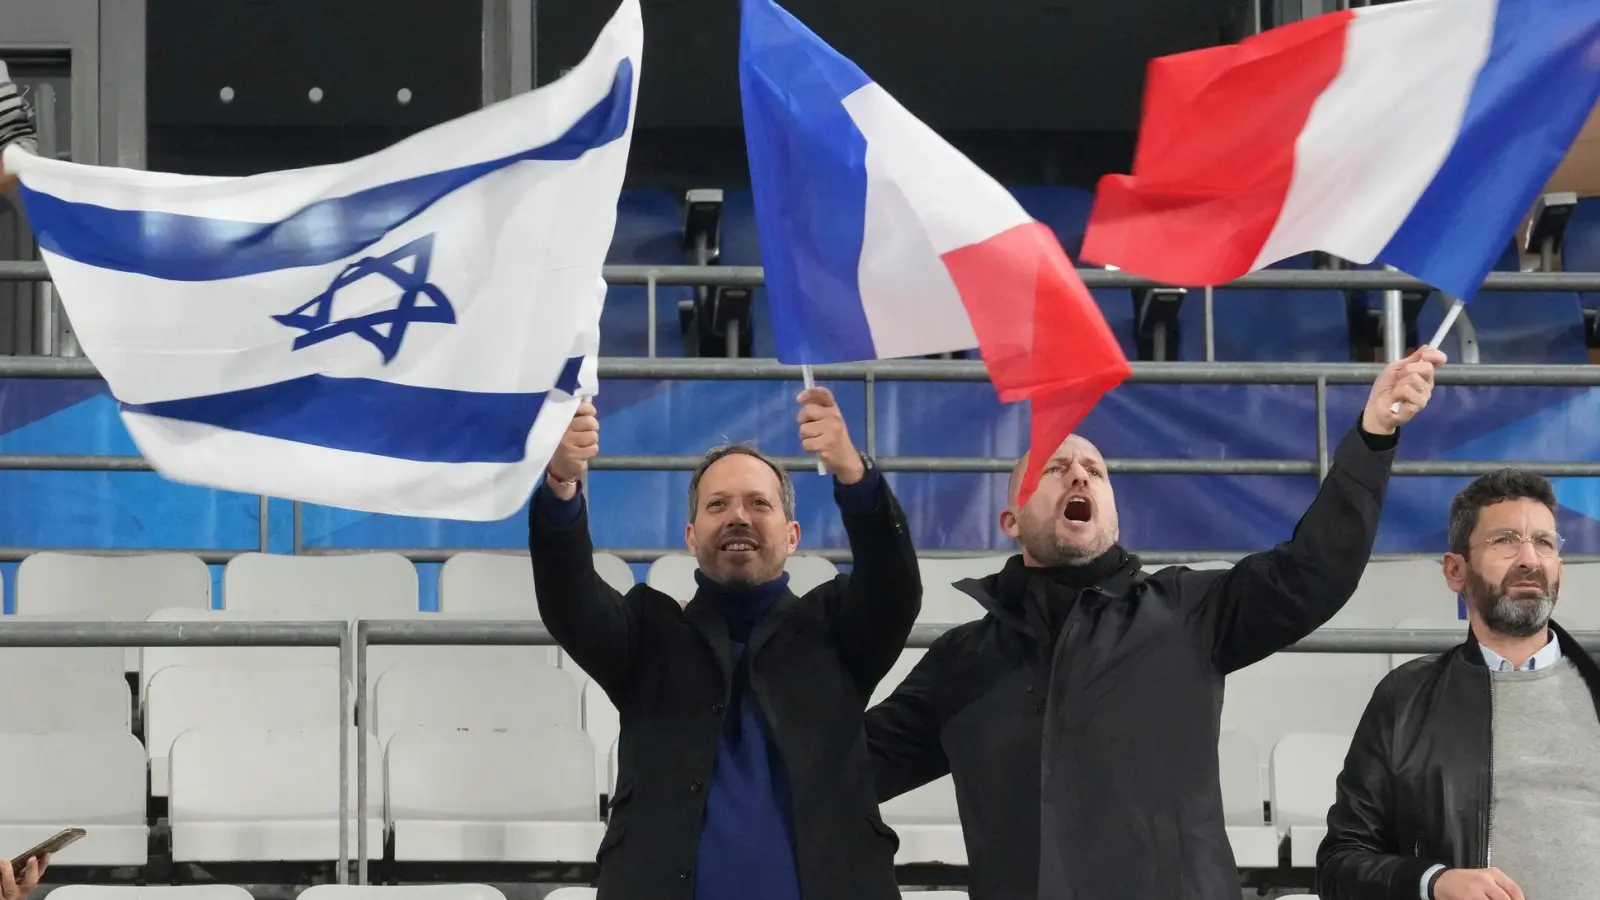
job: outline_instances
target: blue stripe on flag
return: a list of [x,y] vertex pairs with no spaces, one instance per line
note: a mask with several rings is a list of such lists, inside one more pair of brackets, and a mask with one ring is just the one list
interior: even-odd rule
[[859,290],[859,263],[862,250],[867,186],[866,141],[842,104],[844,98],[872,82],[858,67],[769,0],[743,0],[739,67],[743,113],[754,203],[776,352],[782,362],[812,364],[866,360],[877,356]]
[[[239,391],[145,404],[123,404],[124,411],[214,426],[218,428],[345,451],[432,463],[515,463],[524,459],[527,439],[548,393],[487,393],[430,388],[369,379],[350,379],[313,375]],[[569,358],[556,384],[556,389],[574,395],[583,358]]]
[[115,209],[68,201],[23,187],[22,196],[40,248],[87,265],[174,281],[204,281],[239,277],[286,269],[327,264],[358,254],[441,199],[468,184],[518,162],[572,160],[622,137],[627,129],[634,75],[631,59],[620,62],[610,91],[556,141],[505,157],[433,173],[310,204],[278,223],[243,222],[160,212]]
[[1438,174],[1378,258],[1454,296],[1468,298],[1478,290],[1535,197],[1567,153],[1600,96],[1600,3],[1595,0],[1499,0],[1490,52],[1471,93],[1461,131]]

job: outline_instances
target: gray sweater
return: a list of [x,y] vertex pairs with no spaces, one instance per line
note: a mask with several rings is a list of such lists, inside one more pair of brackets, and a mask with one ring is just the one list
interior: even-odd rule
[[1490,840],[1490,865],[1504,871],[1531,900],[1591,900],[1600,894],[1600,720],[1584,680],[1570,661],[1562,659],[1550,666],[1529,671],[1493,672],[1494,706],[1493,755],[1493,791]]

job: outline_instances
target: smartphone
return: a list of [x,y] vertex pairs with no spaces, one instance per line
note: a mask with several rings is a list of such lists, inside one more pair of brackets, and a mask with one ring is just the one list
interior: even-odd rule
[[11,862],[14,875],[19,881],[29,859],[55,853],[86,836],[86,829],[74,827],[65,829],[13,858]]

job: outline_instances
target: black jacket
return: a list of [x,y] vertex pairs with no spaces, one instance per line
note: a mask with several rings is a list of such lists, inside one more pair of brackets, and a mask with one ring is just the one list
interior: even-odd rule
[[[1328,819],[1328,832],[1318,851],[1318,885],[1323,900],[1416,900],[1423,874],[1437,863],[1456,868],[1489,867],[1493,727],[1491,674],[1470,631],[1466,642],[1445,653],[1408,662],[1392,671],[1377,687],[1352,740]],[[1600,716],[1600,667],[1563,629],[1551,624],[1563,652],[1586,680]]]
[[[641,583],[622,596],[596,576],[586,514],[567,527],[554,526],[536,511],[530,517],[530,544],[540,616],[559,644],[609,696],[621,715],[619,771],[605,836],[597,854],[602,900],[692,898],[694,866],[710,779],[731,684],[731,648],[726,621],[700,599],[682,609],[674,599]],[[797,598],[789,591],[754,628],[748,646],[750,684],[788,776],[800,884],[805,900],[895,900],[898,895],[892,863],[899,839],[879,818],[862,724],[867,699],[901,652],[921,604],[921,583],[904,516],[885,482],[881,481],[872,513],[841,513],[856,563],[852,571]]]
[[867,729],[881,801],[952,772],[968,851],[972,900],[1238,900],[1240,882],[1225,832],[1217,753],[1224,677],[1304,637],[1334,615],[1353,593],[1370,556],[1393,457],[1394,440],[1356,432],[1342,440],[1322,488],[1289,541],[1221,572],[1168,568],[1145,577],[1135,556],[1091,588],[1076,592],[1044,577],[1023,578],[1023,594],[1042,591],[1049,606],[1068,607],[1053,646],[1019,597],[1001,586],[1019,581],[1020,557],[1010,561],[1011,572],[959,584],[989,609],[986,617],[943,634],[897,691],[867,714]]

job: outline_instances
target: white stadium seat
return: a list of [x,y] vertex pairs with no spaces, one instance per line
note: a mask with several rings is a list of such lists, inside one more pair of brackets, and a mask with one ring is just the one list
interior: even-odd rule
[[249,891],[236,885],[218,884],[177,885],[125,886],[70,884],[53,888],[48,894],[58,900],[254,900]]
[[868,708],[877,704],[888,698],[927,653],[926,649],[914,648],[905,648],[887,674],[879,681],[869,701]]
[[[90,612],[104,615],[115,621],[143,622],[153,611],[167,607],[211,608],[211,576],[208,567],[195,556],[168,552],[133,556],[100,556],[42,552],[29,555],[17,566],[15,612],[28,615]],[[106,648],[124,656],[124,671],[138,671],[140,648]]]
[[579,687],[569,672],[550,666],[531,665],[510,669],[503,666],[451,667],[447,668],[402,666],[390,669],[377,682],[371,727],[383,746],[397,731],[414,726],[486,730],[513,730],[553,726],[582,727]]
[[[220,667],[290,667],[325,666],[337,669],[339,662],[339,648],[330,646],[223,646],[211,647],[186,646],[182,647],[145,647],[141,669],[141,697],[148,698],[149,682],[156,673],[170,666]],[[254,622],[282,620],[273,610],[199,610],[184,608],[160,609],[150,615],[149,622],[201,621],[206,622]]]
[[[1412,617],[1396,622],[1393,627],[1397,630],[1436,630],[1452,632],[1457,642],[1465,640],[1469,627],[1468,622],[1460,619],[1439,617],[1433,618]],[[1407,662],[1430,654],[1390,654],[1390,668],[1396,668]]]
[[1297,868],[1315,868],[1317,850],[1326,832],[1327,815],[1336,797],[1336,780],[1341,770],[1351,739],[1349,734],[1292,733],[1285,735],[1274,748],[1271,755],[1271,792],[1274,823],[1280,833],[1288,833],[1291,865]]
[[401,730],[390,740],[385,758],[388,803],[386,817],[394,832],[395,861],[505,861],[563,863],[592,862],[606,827],[599,815],[594,746],[581,729],[557,727],[501,732],[468,731],[420,727]]
[[333,556],[305,556],[247,553],[228,561],[223,574],[223,607],[229,611],[272,610],[278,619],[391,618],[419,611],[419,585],[415,567],[406,557],[393,553],[375,552]]
[[607,755],[620,736],[620,714],[608,696],[598,684],[590,680],[583,685],[581,699],[583,728],[595,745],[597,754],[597,772],[607,772],[610,779],[615,777],[611,758]]
[[1263,773],[1258,750],[1246,735],[1225,731],[1219,737],[1219,770],[1227,835],[1239,868],[1276,868],[1278,861],[1278,837],[1275,829],[1266,823],[1263,795]]
[[17,852],[38,843],[66,827],[84,827],[88,836],[61,851],[53,861],[62,866],[144,866],[147,862],[146,801],[143,746],[127,731],[107,731],[98,733],[0,734],[0,770],[12,773],[5,802],[0,807],[0,844]]
[[916,864],[940,864],[964,866],[968,861],[959,815],[954,784],[951,776],[947,775],[919,788],[896,797],[881,805],[880,811],[884,822],[894,828],[901,840],[894,860],[897,865]]
[[144,708],[145,742],[149,758],[151,796],[168,797],[170,780],[169,753],[176,738],[194,727],[315,728],[335,728],[339,723],[339,684],[336,666],[220,666],[168,666],[151,678]]
[[301,893],[296,900],[505,900],[504,894],[491,886],[480,884],[367,885],[333,884],[314,885]]
[[[170,754],[171,778],[169,807],[172,854],[174,862],[290,861],[335,861],[339,856],[339,729],[268,729],[200,727],[184,732],[174,741]],[[381,747],[368,735],[367,847],[383,847],[381,759]],[[351,728],[348,793],[351,822],[346,849],[352,859],[357,854],[356,732]]]
[[1389,657],[1385,654],[1320,653],[1282,652],[1227,677],[1221,728],[1246,734],[1262,754],[1268,753],[1282,736],[1291,732],[1353,733],[1376,686],[1389,671]]
[[0,682],[6,689],[0,693],[0,731],[18,733],[83,732],[118,731],[131,733],[133,694],[117,657],[118,671],[108,672],[99,667],[80,670],[57,664],[42,666],[20,666],[11,662],[0,664]]
[[[661,556],[651,564],[645,582],[651,587],[685,604],[692,599],[697,588],[694,576],[697,565],[695,558],[685,553],[674,553]],[[797,595],[803,595],[814,588],[831,580],[839,574],[836,566],[825,558],[805,553],[797,553],[787,560],[785,570],[790,576],[790,589]]]
[[1342,609],[1324,626],[1332,629],[1390,628],[1396,620],[1413,617],[1438,619],[1457,615],[1457,596],[1445,585],[1440,558],[1415,558],[1411,559],[1369,563],[1354,594]]
[[546,895],[544,900],[594,900],[597,895],[597,889],[588,887],[562,887]]
[[[528,553],[465,552],[453,555],[440,568],[439,609],[445,613],[501,611],[533,609],[533,618],[538,619],[530,557]],[[594,563],[597,574],[610,586],[625,594],[636,583],[631,568],[617,555],[606,553],[595,553]]]
[[1553,618],[1565,628],[1572,631],[1587,631],[1600,630],[1600,563],[1573,563],[1565,566],[1560,590]]
[[1000,571],[1010,557],[1002,554],[988,556],[947,559],[918,558],[918,562],[923,588],[922,606],[916,621],[920,624],[961,624],[981,618],[987,613],[976,599],[954,587],[955,582],[970,578],[982,578]]

